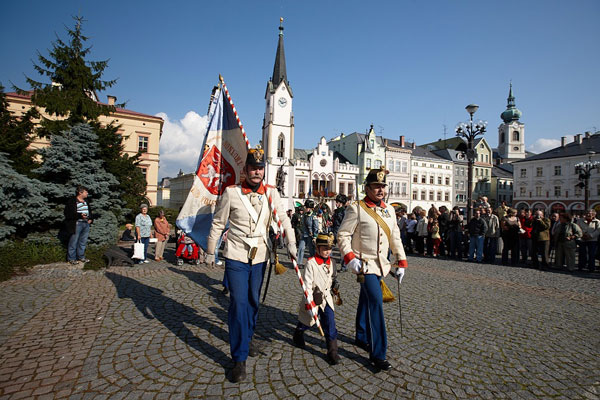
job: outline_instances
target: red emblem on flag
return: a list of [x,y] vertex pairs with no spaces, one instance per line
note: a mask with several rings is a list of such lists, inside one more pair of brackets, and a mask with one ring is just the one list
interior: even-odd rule
[[198,168],[197,175],[203,183],[207,190],[214,195],[221,195],[225,189],[227,187],[235,183],[235,173],[233,168],[222,155],[221,151],[217,147],[213,145],[209,151],[206,151],[204,156]]

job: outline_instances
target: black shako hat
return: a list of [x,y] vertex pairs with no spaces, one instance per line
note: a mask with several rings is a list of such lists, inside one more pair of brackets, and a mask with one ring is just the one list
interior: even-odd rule
[[258,146],[256,148],[250,149],[248,151],[246,161],[246,165],[249,165],[257,167],[265,167],[265,162],[264,153],[263,149]]
[[377,169],[371,169],[368,174],[365,180],[365,185],[372,184],[370,183],[375,183],[387,185],[386,180],[386,176],[390,172],[384,169],[386,168],[382,166],[381,168]]
[[333,233],[325,234],[327,233],[319,233],[316,239],[315,244],[317,246],[324,246],[329,249],[333,248],[334,241],[334,237]]

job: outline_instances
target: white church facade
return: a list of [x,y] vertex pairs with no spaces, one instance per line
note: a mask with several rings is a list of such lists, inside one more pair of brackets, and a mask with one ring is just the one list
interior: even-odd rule
[[287,78],[282,24],[279,26],[279,37],[273,74],[267,85],[265,96],[266,104],[262,130],[262,143],[267,163],[265,174],[265,182],[278,188],[280,194],[288,209],[293,209],[297,201],[303,204],[305,199],[311,198],[318,202],[323,202],[334,208],[335,196],[340,193],[348,195],[352,199],[359,170],[357,166],[350,163],[344,156],[330,149],[323,136],[316,147],[310,150],[294,149],[295,126],[293,111],[293,93]]

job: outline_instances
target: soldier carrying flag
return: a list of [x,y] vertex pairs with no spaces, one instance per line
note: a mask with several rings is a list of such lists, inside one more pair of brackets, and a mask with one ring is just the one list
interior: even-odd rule
[[214,264],[214,255],[218,239],[225,226],[229,224],[228,238],[223,254],[225,260],[225,271],[230,293],[230,302],[228,314],[229,340],[232,358],[235,364],[231,376],[233,383],[246,379],[246,360],[248,356],[256,356],[261,353],[256,342],[252,340],[257,320],[260,293],[267,261],[272,250],[268,234],[273,213],[278,215],[288,240],[288,251],[295,260],[297,251],[294,233],[276,188],[263,184],[265,169],[264,151],[260,149],[249,149],[244,168],[245,180],[240,184],[227,187],[217,203],[207,243],[207,264]]

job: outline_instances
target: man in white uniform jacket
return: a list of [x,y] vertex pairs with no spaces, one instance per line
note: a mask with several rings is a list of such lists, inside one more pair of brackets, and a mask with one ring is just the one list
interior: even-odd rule
[[[358,275],[361,288],[356,317],[355,344],[370,353],[370,360],[378,370],[388,370],[392,367],[386,359],[387,339],[380,282],[390,271],[392,266],[396,268],[395,275],[401,282],[407,263],[393,206],[384,204],[387,171],[382,168],[370,170],[365,181],[366,197],[359,203],[352,204],[346,210],[346,214],[338,233],[338,243],[345,262],[350,270]],[[388,253],[391,248],[393,264],[388,260]]]
[[231,376],[231,381],[238,382],[246,378],[246,360],[248,356],[256,356],[261,352],[252,340],[258,312],[260,290],[262,286],[265,269],[272,245],[268,236],[273,211],[270,207],[268,197],[271,196],[272,202],[282,223],[288,242],[288,250],[291,256],[296,258],[296,250],[295,235],[276,189],[263,184],[265,166],[263,149],[251,149],[248,153],[244,170],[246,178],[241,184],[227,187],[217,203],[213,221],[207,244],[207,264],[214,265],[214,255],[219,237],[229,222],[228,238],[223,253],[225,260],[225,272],[230,292],[230,303],[228,314],[229,339],[232,358],[235,364]]

